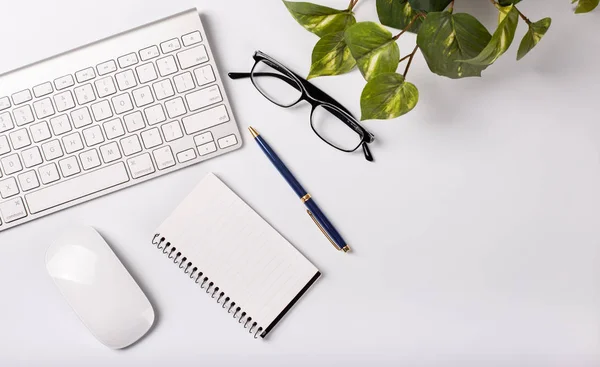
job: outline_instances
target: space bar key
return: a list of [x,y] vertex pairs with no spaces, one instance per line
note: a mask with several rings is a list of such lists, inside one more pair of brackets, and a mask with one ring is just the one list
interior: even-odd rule
[[124,163],[120,162],[119,163],[61,182],[26,195],[25,198],[31,213],[35,214],[72,201],[88,196],[121,184],[127,182],[129,179]]

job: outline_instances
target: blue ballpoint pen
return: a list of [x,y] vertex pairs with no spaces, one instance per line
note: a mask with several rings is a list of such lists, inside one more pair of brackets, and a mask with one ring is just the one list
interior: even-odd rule
[[317,205],[310,195],[301,185],[269,145],[259,134],[253,127],[249,127],[250,132],[262,150],[276,168],[295,192],[307,208],[307,212],[321,231],[334,246],[338,250],[346,252],[350,251],[350,247],[346,243],[338,232]]

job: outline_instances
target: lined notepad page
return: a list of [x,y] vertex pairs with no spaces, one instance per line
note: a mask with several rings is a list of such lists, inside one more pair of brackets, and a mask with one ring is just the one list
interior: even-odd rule
[[222,292],[233,301],[256,322],[264,329],[269,328],[279,316],[306,286],[310,284],[319,274],[318,269],[301,254],[250,207],[213,174],[208,174],[184,200],[157,231],[163,236],[196,267],[219,288],[218,294]]

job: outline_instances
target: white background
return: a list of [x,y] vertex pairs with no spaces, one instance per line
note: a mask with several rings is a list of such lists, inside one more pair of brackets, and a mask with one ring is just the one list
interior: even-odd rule
[[[397,120],[364,122],[378,140],[372,147],[376,163],[366,162],[360,154],[339,153],[319,141],[308,126],[309,107],[305,104],[286,111],[269,103],[246,81],[224,81],[245,138],[245,147],[230,154],[62,212],[0,234],[0,366],[158,366],[165,365],[238,366],[389,365],[400,366],[596,366],[600,364],[600,132],[599,108],[600,11],[582,16],[573,15],[569,0],[526,1],[520,9],[532,19],[552,16],[553,26],[537,48],[521,62],[515,62],[516,49],[525,28],[522,23],[512,49],[480,78],[454,81],[431,74],[420,54],[415,59],[408,78],[420,89],[420,102],[413,112]],[[154,229],[207,171],[216,173],[322,270],[325,275],[264,342],[255,340],[148,243]],[[303,75],[308,74],[311,50],[317,38],[297,25],[280,1],[122,0],[4,1],[0,11],[0,68],[5,71],[195,6],[199,8],[222,73],[249,70],[254,50],[263,50]],[[148,336],[132,348],[116,352],[105,348],[91,336],[65,303],[45,271],[44,255],[50,239],[72,224],[92,224],[103,234],[147,293],[158,313],[157,325]],[[244,131],[250,123],[260,130],[333,220],[356,252],[346,255],[335,251],[312,223],[296,197]],[[318,79],[314,82],[359,115],[359,98],[364,82],[358,72],[339,77]],[[487,0],[456,0],[456,10],[473,12],[492,30],[496,13]],[[375,0],[361,0],[356,9],[359,20],[376,20]],[[407,34],[400,39],[401,54],[412,51],[415,36]],[[344,8],[347,0],[321,0],[329,6]]]

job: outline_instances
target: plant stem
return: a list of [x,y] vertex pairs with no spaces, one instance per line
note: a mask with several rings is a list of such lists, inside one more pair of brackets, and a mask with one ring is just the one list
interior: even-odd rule
[[405,79],[411,64],[413,59],[419,47],[417,44],[414,49],[408,58],[408,62],[404,72],[403,75]]
[[531,24],[531,22],[520,10],[515,7],[514,6],[515,11],[516,9],[522,19],[529,25]]
[[400,63],[410,57],[410,54],[409,54],[405,56],[400,59],[399,62]]
[[352,11],[354,7],[355,7],[359,0],[350,0],[350,1],[349,5],[347,9],[348,11]]
[[[514,8],[518,13],[521,18],[529,25],[531,24],[531,22],[515,5]],[[495,0],[490,0],[490,1],[494,6],[498,5]]]
[[449,6],[449,9],[448,9],[450,13],[452,13],[454,9],[454,6],[455,0],[452,0]]
[[400,33],[393,37],[393,40],[396,40],[410,28],[417,19],[425,16],[421,13],[415,15],[408,25],[403,29]]

